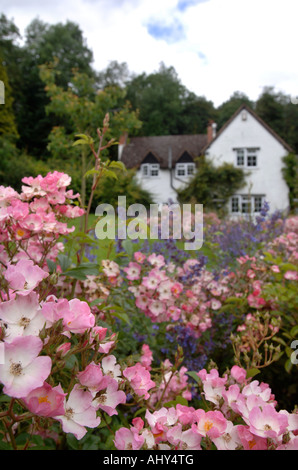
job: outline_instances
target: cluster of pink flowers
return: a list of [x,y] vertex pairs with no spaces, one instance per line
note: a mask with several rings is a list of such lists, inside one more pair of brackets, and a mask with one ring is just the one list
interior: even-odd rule
[[268,251],[274,255],[283,254],[290,263],[297,263],[298,257],[298,248],[297,250],[298,242],[298,216],[292,216],[286,220],[283,234],[276,238],[269,244]]
[[137,251],[134,255],[134,261],[130,261],[128,265],[124,270],[124,276],[129,284],[128,290],[134,294],[136,307],[140,310],[154,322],[169,322],[172,326],[178,321],[191,329],[197,338],[212,325],[212,314],[221,307],[222,301],[228,294],[228,284],[225,278],[218,282],[211,273],[204,269],[199,276],[191,273],[198,265],[198,261],[194,259],[187,260],[182,267],[176,266],[172,263],[166,263],[162,255],[151,254],[147,256],[143,253]]
[[[71,181],[70,177],[66,174],[55,171],[53,173],[49,173],[44,177],[40,176],[23,178],[22,190],[20,194],[11,188],[0,186],[0,219],[2,228],[0,240],[3,243],[0,250],[0,260],[5,264],[23,259],[31,259],[42,267],[45,263],[46,258],[55,259],[59,251],[63,251],[63,244],[57,240],[62,235],[67,235],[73,231],[75,227],[69,228],[66,222],[66,218],[75,218],[81,216],[85,211],[78,206],[70,203],[80,196],[67,189]],[[13,242],[14,246],[10,246],[9,242]]]
[[[148,391],[156,385],[151,379],[149,370],[140,363],[121,369],[116,358],[111,352],[116,343],[114,334],[109,336],[106,328],[96,325],[96,315],[86,302],[76,298],[69,300],[51,295],[42,301],[34,289],[49,275],[30,260],[22,260],[13,265],[14,276],[11,278],[12,264],[8,267],[4,276],[7,282],[6,291],[7,300],[0,303],[1,340],[4,346],[4,363],[0,365],[0,381],[3,385],[3,393],[18,400],[35,415],[54,419],[60,422],[64,432],[73,434],[80,440],[86,433],[88,428],[97,427],[101,421],[98,411],[106,412],[110,417],[117,413],[117,405],[126,403],[126,395],[129,391],[146,400],[150,397]],[[59,370],[59,363],[72,355],[84,351],[91,351],[95,359],[88,363],[83,370],[77,371],[72,380],[74,385],[66,392],[60,383],[55,383],[55,368]],[[24,278],[27,285],[24,289]]]
[[132,421],[132,425],[128,428],[122,427],[115,434],[114,444],[118,450],[131,449],[136,450],[147,449],[170,450],[200,450],[204,449],[233,450],[298,450],[298,413],[289,413],[285,410],[276,411],[276,402],[268,385],[251,379],[246,379],[246,370],[234,365],[230,371],[220,378],[217,369],[211,369],[209,373],[204,369],[199,372],[198,376],[204,397],[209,406],[208,411],[178,404],[174,407],[167,408],[163,407],[153,412],[146,410],[145,419],[137,418]]
[[[114,354],[117,344],[117,335],[109,331],[107,325],[102,323],[107,307],[113,312],[113,306],[110,302],[114,288],[128,284],[128,293],[134,295],[136,307],[154,322],[168,322],[168,331],[178,323],[191,329],[198,339],[212,324],[212,318],[230,296],[245,298],[253,312],[264,308],[274,308],[274,304],[265,300],[264,287],[268,278],[280,274],[279,265],[265,266],[260,257],[245,257],[238,259],[240,278],[246,285],[241,289],[236,274],[216,277],[205,269],[196,272],[198,261],[190,259],[181,267],[166,262],[162,255],[137,252],[124,270],[113,260],[103,260],[97,275],[71,283],[66,275],[50,274],[47,259],[57,263],[58,255],[64,249],[59,237],[72,233],[74,227],[68,228],[68,219],[80,216],[85,212],[73,202],[80,196],[67,189],[71,181],[68,175],[57,171],[44,176],[24,178],[21,194],[10,188],[0,187],[0,220],[2,227],[0,253],[0,344],[4,359],[0,364],[0,382],[3,392],[11,399],[8,411],[1,411],[0,418],[10,420],[10,432],[17,432],[22,419],[34,419],[34,432],[44,435],[44,422],[60,424],[62,432],[72,434],[79,440],[85,436],[88,430],[103,426],[106,419],[116,415],[127,406],[137,407],[139,416],[133,419],[131,427],[122,427],[115,432],[114,443],[117,449],[190,449],[298,449],[298,415],[284,410],[277,411],[277,404],[268,385],[246,378],[246,371],[236,365],[221,378],[216,368],[208,372],[204,369],[196,374],[202,395],[209,405],[208,409],[198,409],[187,405],[177,404],[177,397],[188,403],[193,397],[187,369],[177,360],[174,365],[167,359],[157,368],[153,366],[153,354],[148,344],[143,344],[139,355],[119,360]],[[297,252],[292,248],[297,229],[293,221],[284,237],[271,246],[273,253],[281,245],[286,247],[292,260],[297,259]],[[241,327],[244,336],[249,323],[257,324],[257,315],[250,313]],[[284,281],[290,283],[297,280],[297,271],[290,269],[284,275]],[[15,417],[15,406],[25,412]],[[272,333],[276,332],[276,326],[271,324]],[[13,441],[10,433],[6,441]]]
[[[116,358],[109,353],[114,346],[113,336],[107,338],[107,329],[96,325],[96,319],[87,302],[76,299],[58,299],[52,294],[42,302],[34,289],[49,275],[30,260],[20,260],[14,265],[9,265],[4,276],[7,282],[5,293],[7,299],[0,303],[1,338],[4,352],[4,362],[0,366],[0,381],[3,385],[3,393],[18,400],[34,414],[55,419],[61,422],[64,432],[71,432],[80,440],[87,432],[86,427],[94,428],[101,422],[96,410],[101,409],[110,415],[115,414],[117,404],[126,402],[126,394],[119,390],[118,383],[120,368],[116,363]],[[74,385],[67,394],[60,383],[55,384],[55,368],[59,368],[58,363],[79,351],[94,350],[94,357],[105,355],[99,364],[92,362],[82,371],[76,374]],[[71,341],[76,337],[79,341],[79,347],[76,341]]]
[[[78,299],[58,298],[50,292],[54,290],[46,261],[48,258],[56,261],[58,253],[63,249],[63,245],[57,241],[61,235],[69,234],[74,228],[68,228],[67,219],[81,216],[85,211],[70,203],[79,196],[66,189],[71,180],[69,176],[56,171],[45,176],[24,178],[21,195],[11,188],[0,187],[0,218],[2,226],[0,259],[2,276],[0,298],[0,338],[4,361],[0,365],[0,382],[3,387],[3,392],[35,415],[60,421],[64,432],[71,432],[80,440],[89,429],[99,425],[101,420],[97,410],[103,411],[110,415],[117,414],[116,407],[121,403],[126,403],[126,393],[120,389],[120,381],[125,388],[125,382],[115,358],[111,353],[116,343],[115,334],[109,334],[107,328],[97,325],[97,309],[92,310],[86,301]],[[67,374],[64,378],[63,369],[69,357],[84,352],[91,352],[93,360],[86,363],[81,371],[76,371],[70,383]],[[57,382],[56,371],[60,380],[65,379],[63,383]]]

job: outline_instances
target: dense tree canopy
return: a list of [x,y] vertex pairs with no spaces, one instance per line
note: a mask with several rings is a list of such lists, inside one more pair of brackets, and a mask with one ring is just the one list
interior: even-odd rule
[[[78,25],[70,21],[50,25],[37,18],[28,25],[22,38],[16,24],[2,13],[0,17],[0,79],[6,84],[6,104],[0,106],[0,127],[2,156],[13,144],[17,148],[11,153],[13,162],[22,157],[22,161],[42,171],[59,162],[63,168],[69,167],[73,171],[80,167],[77,149],[70,148],[75,132],[95,132],[106,112],[111,114],[111,128],[117,140],[122,133],[143,136],[191,134],[205,134],[209,120],[215,120],[218,131],[243,102],[248,105],[292,147],[294,154],[298,152],[298,106],[292,103],[290,97],[270,87],[265,87],[257,100],[253,101],[243,92],[235,91],[228,100],[216,108],[211,101],[188,90],[181,81],[174,67],[161,63],[158,70],[151,73],[133,74],[125,62],[120,63],[113,59],[103,70],[95,70],[93,66],[93,55]],[[14,166],[7,160],[0,162],[0,175],[7,180]],[[117,159],[117,145],[109,149],[109,158]],[[286,172],[288,180],[292,159]],[[21,165],[25,172],[26,165]]]

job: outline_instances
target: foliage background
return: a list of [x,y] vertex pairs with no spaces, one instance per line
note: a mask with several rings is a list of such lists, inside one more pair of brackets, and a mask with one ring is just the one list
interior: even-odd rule
[[[116,140],[125,132],[130,136],[149,136],[206,133],[208,121],[215,120],[218,131],[243,102],[255,110],[293,149],[293,156],[285,159],[284,176],[290,188],[292,209],[297,198],[297,159],[295,155],[298,151],[298,107],[292,103],[290,97],[269,86],[265,87],[256,102],[237,89],[229,99],[216,108],[212,102],[189,91],[180,80],[174,68],[161,63],[159,69],[149,74],[136,75],[130,72],[128,64],[112,60],[106,68],[98,71],[93,68],[93,53],[87,46],[83,33],[78,25],[70,21],[50,25],[37,18],[28,25],[22,38],[15,22],[1,13],[0,20],[0,79],[5,82],[6,94],[6,104],[0,107],[0,184],[9,184],[18,189],[22,176],[42,174],[54,169],[67,172],[72,176],[74,191],[80,191],[84,202],[90,191],[90,185],[81,186],[82,176],[88,169],[88,155],[83,155],[80,149],[72,147],[75,133],[93,133],[101,123],[106,111],[111,115],[111,131]],[[145,194],[133,182],[130,188],[126,179],[126,190],[144,202]],[[117,144],[107,150],[104,156],[112,160],[117,160]],[[146,204],[150,203],[150,195],[146,194]]]

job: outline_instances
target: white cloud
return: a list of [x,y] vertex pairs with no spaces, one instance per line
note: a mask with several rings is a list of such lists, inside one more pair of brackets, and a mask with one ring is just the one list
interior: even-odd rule
[[[126,62],[130,71],[137,73],[150,73],[157,70],[161,61],[175,68],[183,84],[198,95],[203,95],[218,105],[229,98],[233,92],[238,90],[245,93],[252,99],[257,99],[264,86],[272,86],[291,95],[297,95],[298,71],[296,57],[297,0],[186,0],[115,0],[54,0],[42,3],[38,0],[2,0],[2,11],[10,18],[14,18],[15,23],[23,33],[26,26],[37,16],[43,21],[52,24],[69,20],[79,24],[88,46],[94,53],[94,67],[98,70],[104,69],[110,61]],[[176,30],[168,29],[168,35],[157,37],[158,28],[176,26]],[[173,32],[180,33],[173,40]],[[157,27],[147,28],[150,24]]]

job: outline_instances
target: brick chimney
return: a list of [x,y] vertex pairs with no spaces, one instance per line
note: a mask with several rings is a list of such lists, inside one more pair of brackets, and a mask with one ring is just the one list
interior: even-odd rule
[[212,120],[211,119],[208,123],[207,130],[207,142],[208,144],[213,140],[216,135],[216,130],[217,124]]

